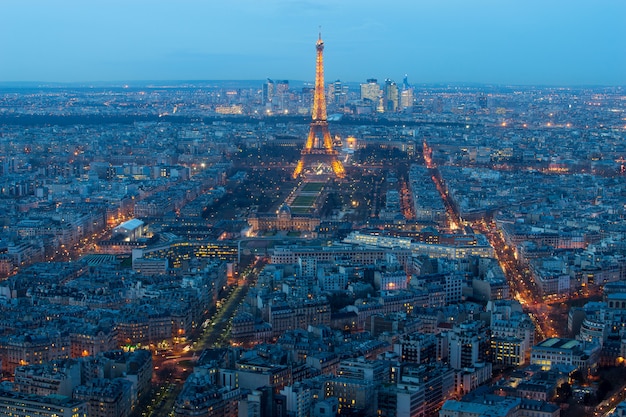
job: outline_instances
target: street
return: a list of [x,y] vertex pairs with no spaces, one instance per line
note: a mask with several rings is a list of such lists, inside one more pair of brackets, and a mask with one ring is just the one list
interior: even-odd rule
[[[155,391],[155,397],[148,402],[146,409],[136,410],[135,416],[150,417],[168,417],[173,408],[176,397],[180,392],[185,380],[192,372],[196,362],[204,349],[224,347],[229,345],[229,333],[232,319],[247,293],[250,285],[255,281],[261,268],[265,264],[265,259],[257,259],[252,266],[245,269],[241,274],[243,285],[236,287],[228,292],[226,297],[219,301],[215,313],[205,321],[196,340],[188,340],[186,345],[174,351],[163,353],[153,359],[154,370],[153,383],[159,387]],[[164,391],[163,387],[171,387]]]

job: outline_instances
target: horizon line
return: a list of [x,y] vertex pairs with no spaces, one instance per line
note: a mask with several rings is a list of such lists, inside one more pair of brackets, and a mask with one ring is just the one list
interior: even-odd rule
[[[0,86],[28,85],[30,87],[46,87],[79,86],[88,87],[92,84],[103,86],[114,86],[130,88],[134,84],[156,84],[171,83],[175,84],[194,83],[247,83],[256,82],[263,83],[270,79],[277,81],[285,81],[303,84],[309,84],[314,85],[314,81],[309,81],[296,79],[274,78],[265,77],[257,79],[158,79],[152,80],[148,79],[124,80],[100,80],[78,81],[30,81],[26,80],[14,81],[0,81]],[[436,86],[474,86],[497,87],[552,88],[626,88],[626,84],[601,84],[587,83],[565,84],[537,83],[509,83],[466,81],[434,81],[432,82],[411,83],[410,87],[421,86],[419,87]],[[330,84],[337,81],[348,84],[363,84],[365,81],[348,81],[336,80],[325,83]],[[164,87],[162,84],[158,87]]]

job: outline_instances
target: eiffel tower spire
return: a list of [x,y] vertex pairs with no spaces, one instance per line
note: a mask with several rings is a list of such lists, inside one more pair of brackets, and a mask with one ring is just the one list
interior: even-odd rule
[[292,176],[295,178],[301,174],[306,164],[312,162],[311,160],[322,162],[328,162],[337,177],[342,178],[345,176],[345,171],[343,166],[337,158],[337,152],[333,147],[332,139],[328,127],[324,79],[324,71],[323,56],[324,44],[320,31],[316,46],[316,72],[314,98],[312,112],[312,121],[310,125],[310,130],[304,148],[301,152],[301,157]]

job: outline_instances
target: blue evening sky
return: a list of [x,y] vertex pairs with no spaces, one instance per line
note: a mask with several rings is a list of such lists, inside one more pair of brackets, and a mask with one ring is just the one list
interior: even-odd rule
[[626,85],[626,0],[189,0],[0,0],[0,81],[56,81],[61,82],[163,80],[258,80],[267,78],[310,81],[314,79],[315,43],[320,25],[325,43],[326,80],[363,81],[367,78],[392,79],[400,83],[406,72],[411,83],[466,82],[509,84],[586,85]]

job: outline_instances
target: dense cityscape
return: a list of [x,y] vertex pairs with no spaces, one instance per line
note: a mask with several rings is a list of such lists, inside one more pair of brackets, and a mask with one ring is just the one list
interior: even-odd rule
[[323,40],[317,39],[314,83],[293,80],[52,84],[0,84],[0,308],[1,415],[75,417],[396,416],[495,417],[624,416],[626,412],[626,94],[623,87],[543,87],[483,85],[433,85],[374,78],[354,82],[324,81]]

